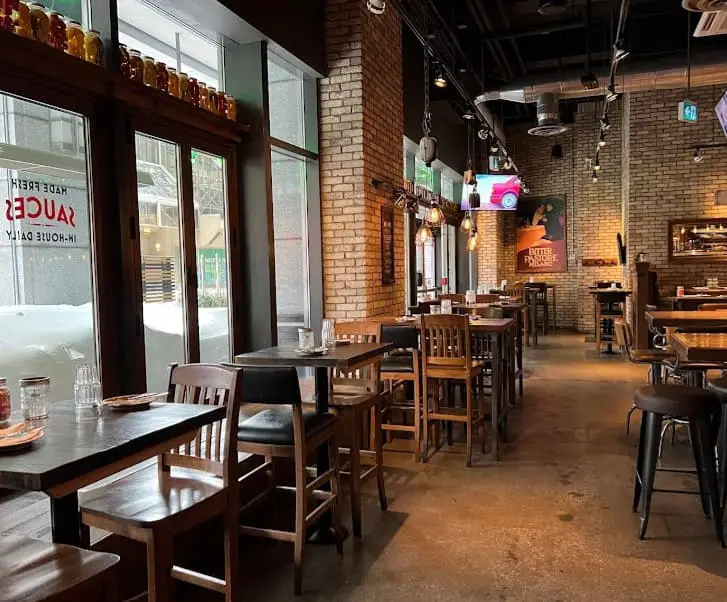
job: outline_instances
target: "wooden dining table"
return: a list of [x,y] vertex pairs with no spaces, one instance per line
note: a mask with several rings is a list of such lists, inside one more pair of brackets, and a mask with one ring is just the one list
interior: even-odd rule
[[669,327],[678,328],[706,328],[727,327],[727,310],[705,311],[693,310],[689,311],[653,310],[645,312],[645,318],[648,325],[655,328],[665,328]]
[[[82,530],[78,505],[78,490],[188,441],[205,425],[224,419],[227,409],[222,406],[176,403],[154,403],[146,410],[128,412],[114,411],[108,408],[77,410],[73,401],[51,403],[48,417],[32,424],[44,426],[45,436],[25,449],[0,454],[0,488],[43,492],[50,496],[52,539],[54,543],[77,545],[88,544]],[[11,416],[11,422],[23,422],[22,414],[18,411]]]
[[727,295],[723,294],[719,295],[713,295],[704,293],[696,294],[678,296],[665,297],[665,301],[670,304],[672,310],[697,310],[700,305],[707,304],[727,304]]
[[680,359],[684,361],[704,363],[727,363],[727,333],[677,333],[670,334],[669,339],[672,347],[675,351]]

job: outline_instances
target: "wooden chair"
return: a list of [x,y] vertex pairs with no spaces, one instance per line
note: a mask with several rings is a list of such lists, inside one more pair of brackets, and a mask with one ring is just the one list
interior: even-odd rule
[[454,303],[465,303],[465,294],[452,293],[450,294],[443,294],[439,296],[439,300],[450,300]]
[[504,295],[511,297],[517,298],[524,299],[524,285],[521,283],[513,283],[506,286],[504,290]]
[[[364,481],[375,475],[377,479],[379,500],[381,509],[386,511],[387,505],[383,469],[383,450],[381,420],[382,396],[380,373],[381,361],[354,366],[349,372],[334,371],[331,382],[332,394],[329,405],[336,410],[350,429],[351,441],[350,448],[340,448],[338,452],[348,456],[349,471],[342,469],[341,473],[349,478],[351,491],[351,506],[353,535],[361,538],[361,488]],[[336,325],[337,338],[359,343],[377,343],[381,341],[381,323],[363,322],[344,322]],[[367,415],[370,421],[369,440],[369,450],[362,449],[362,433]],[[361,470],[362,459],[372,463],[365,470]]]
[[497,302],[500,300],[500,296],[496,294],[477,294],[475,302],[479,304],[480,303],[488,303]]
[[26,537],[7,535],[0,540],[0,600],[23,602],[118,602],[118,567],[119,557],[113,554],[94,552],[66,545],[51,544]]
[[[415,462],[419,462],[421,458],[421,430],[422,426],[421,405],[421,363],[419,351],[419,335],[417,327],[409,325],[399,325],[395,326],[383,326],[382,331],[382,342],[392,343],[397,348],[385,357],[381,365],[381,379],[388,384],[388,402],[382,409],[382,430],[390,435],[393,432],[412,432],[414,439],[414,454]],[[396,389],[401,388],[405,390],[407,381],[413,384],[413,398],[410,404],[406,402],[398,404],[394,402]],[[392,423],[392,411],[413,412],[413,425]]]
[[[330,510],[337,537],[337,552],[342,555],[342,532],[339,507],[339,468],[336,435],[338,420],[334,414],[303,410],[298,376],[295,367],[271,367],[251,368],[244,368],[243,402],[276,407],[265,409],[241,422],[237,434],[239,451],[264,456],[266,462],[243,477],[241,483],[263,472],[268,472],[270,485],[243,507],[242,512],[280,491],[295,492],[295,531],[286,531],[241,525],[240,530],[242,534],[293,542],[295,571],[294,588],[297,595],[301,594],[306,530]],[[275,481],[273,458],[293,458],[295,465],[295,488],[277,485]],[[329,469],[320,475],[306,466],[306,459],[323,445],[327,445]],[[309,498],[320,502],[309,512]]]
[[[148,602],[164,602],[174,600],[173,583],[175,579],[224,594],[226,602],[239,601],[238,567],[238,458],[235,444],[239,412],[242,374],[238,369],[208,364],[170,365],[167,403],[183,403],[227,406],[225,419],[204,427],[189,442],[158,457],[158,474],[149,479],[146,471],[140,471],[109,484],[84,491],[80,503],[83,524],[120,535],[147,544]],[[224,518],[225,580],[173,565],[173,545],[175,536],[217,516]]]
[[[423,383],[424,411],[424,441],[423,460],[428,462],[430,426],[435,426],[435,447],[439,446],[439,434],[438,421],[447,421],[462,422],[466,424],[466,467],[471,467],[473,436],[475,428],[480,427],[482,431],[482,454],[485,449],[484,397],[478,394],[478,415],[475,416],[473,405],[473,381],[481,375],[485,364],[480,361],[473,361],[471,336],[468,316],[450,315],[425,315],[422,319]],[[465,386],[465,409],[440,408],[439,386],[432,398],[433,406],[430,410],[429,379],[436,379],[444,381],[463,381]]]

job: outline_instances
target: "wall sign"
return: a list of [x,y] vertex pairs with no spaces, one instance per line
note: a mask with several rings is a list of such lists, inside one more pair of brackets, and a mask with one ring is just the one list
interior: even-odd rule
[[679,108],[678,117],[679,121],[690,123],[696,123],[698,120],[698,107],[697,103],[689,100],[684,100],[679,103]]
[[394,208],[381,206],[381,226],[382,284],[391,284],[395,282],[394,241]]
[[520,198],[516,212],[517,225],[516,234],[517,272],[526,273],[543,273],[567,271],[567,244],[566,202],[565,197],[552,196],[533,198],[525,196]]

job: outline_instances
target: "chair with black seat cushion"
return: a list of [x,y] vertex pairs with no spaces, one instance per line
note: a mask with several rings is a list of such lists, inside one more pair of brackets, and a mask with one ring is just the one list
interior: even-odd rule
[[[268,488],[244,506],[242,512],[280,491],[291,491],[290,487],[275,484],[273,458],[293,458],[295,466],[295,531],[286,531],[241,525],[240,533],[294,543],[295,593],[301,594],[306,530],[326,512],[331,511],[337,538],[337,551],[342,554],[342,534],[339,505],[339,470],[336,434],[338,419],[334,414],[303,410],[297,371],[294,367],[245,367],[242,398],[244,403],[272,406],[240,422],[237,432],[237,450],[265,457],[265,462],[245,476],[242,482],[262,472],[270,475]],[[306,459],[322,445],[328,446],[329,469],[321,475],[306,467]],[[309,499],[319,500],[318,504],[309,512]],[[330,490],[322,489],[330,484]],[[309,474],[314,477],[309,482]]]
[[[639,538],[643,539],[646,534],[653,492],[690,493],[700,496],[704,513],[709,519],[711,511],[718,540],[724,546],[722,519],[723,511],[720,499],[710,423],[720,410],[720,402],[713,393],[703,388],[674,384],[657,384],[640,387],[635,394],[635,403],[642,412],[642,417],[634,483],[633,511],[637,512],[641,508]],[[679,417],[688,422],[699,485],[699,492],[654,488],[655,472],[660,471],[684,473],[683,469],[656,468],[662,421],[667,416]]]
[[[383,450],[381,420],[381,410],[383,406],[380,371],[381,367],[381,360],[372,361],[368,360],[345,371],[334,370],[331,381],[332,393],[329,405],[340,415],[344,423],[349,427],[350,441],[350,448],[339,448],[339,453],[348,457],[348,462],[342,465],[341,475],[348,478],[351,494],[352,531],[355,537],[362,537],[361,515],[362,485],[370,477],[376,476],[380,507],[385,511],[388,505],[386,496],[383,469]],[[340,323],[336,326],[336,338],[358,343],[380,343],[382,328],[380,323],[364,321]],[[362,433],[365,426],[369,427],[369,448],[364,450]],[[366,462],[365,470],[362,470],[362,460]]]
[[119,559],[117,555],[80,549],[73,546],[48,543],[22,536],[4,535],[0,541],[0,600],[24,602],[116,602],[119,598],[118,569]]
[[[390,435],[394,432],[412,432],[414,440],[414,458],[417,463],[421,458],[421,364],[419,352],[419,332],[416,326],[408,325],[382,326],[382,342],[391,343],[395,346],[394,350],[386,355],[381,365],[381,380],[388,385],[388,399],[381,412],[382,430]],[[413,413],[413,425],[399,424],[393,422],[395,412]],[[407,383],[412,383],[413,393],[413,399],[407,400]],[[398,390],[404,390],[404,401],[400,403],[396,402],[396,394]]]
[[[223,420],[201,428],[191,440],[158,457],[158,475],[141,470],[103,486],[82,491],[80,501],[81,518],[84,524],[144,543],[147,547],[148,602],[165,602],[177,599],[173,592],[174,580],[186,582],[224,594],[227,602],[239,600],[238,571],[238,535],[237,528],[239,501],[238,491],[239,467],[235,442],[239,412],[242,375],[238,369],[209,364],[170,366],[167,402],[226,406],[226,415]],[[173,543],[176,536],[215,517],[223,518],[224,532],[225,580],[173,565]]]

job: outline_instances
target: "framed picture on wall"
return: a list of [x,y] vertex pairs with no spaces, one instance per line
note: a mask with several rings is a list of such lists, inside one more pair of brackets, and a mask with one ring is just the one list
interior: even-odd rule
[[516,271],[522,273],[547,273],[567,271],[567,239],[566,200],[564,196],[547,196],[535,198],[520,197],[516,212]]
[[381,206],[381,252],[382,284],[391,284],[395,282],[394,255],[394,212],[393,207]]

